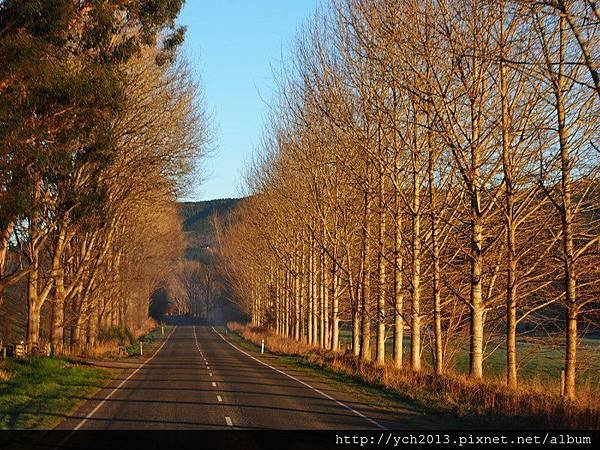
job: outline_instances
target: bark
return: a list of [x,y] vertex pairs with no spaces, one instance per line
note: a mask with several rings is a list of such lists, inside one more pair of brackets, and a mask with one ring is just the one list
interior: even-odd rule
[[421,181],[420,171],[416,149],[413,153],[413,182],[412,225],[412,279],[411,302],[411,368],[416,371],[421,370],[421,307],[420,303],[421,295],[421,234],[420,227],[421,213],[420,209]]
[[294,268],[295,272],[294,277],[294,328],[293,326],[294,334],[294,339],[299,342],[301,338],[301,294],[300,271],[300,265],[299,261],[300,257],[300,253],[297,248],[294,260]]
[[307,343],[311,346],[314,342],[314,334],[313,330],[314,316],[314,302],[313,289],[314,281],[313,258],[313,254],[311,242],[309,242],[307,252],[308,263],[307,282],[307,289],[306,293],[307,297]]
[[322,250],[321,257],[322,264],[321,267],[321,296],[322,300],[321,319],[321,330],[322,334],[321,347],[326,348],[330,348],[329,309],[330,273],[327,266],[327,257],[324,250]]
[[[517,265],[514,205],[513,168],[510,153],[510,128],[508,86],[506,78],[506,66],[502,55],[500,65],[500,90],[502,113],[502,157],[505,187],[505,220],[507,251],[507,276],[506,297],[507,319],[507,371],[506,375],[507,387],[517,388],[517,360],[516,331],[517,319],[516,315],[517,301],[517,286],[516,281]],[[505,45],[504,38],[502,38],[502,45]]]
[[66,222],[63,222],[60,228],[55,248],[52,265],[52,269],[54,282],[54,296],[52,308],[51,327],[51,332],[50,336],[52,353],[56,355],[63,353],[64,325],[64,304],[65,300],[64,277],[64,270],[62,262],[62,257],[67,238]]
[[384,365],[385,361],[385,313],[386,291],[386,271],[385,262],[386,254],[385,250],[386,226],[386,221],[384,197],[384,175],[382,166],[379,176],[379,198],[380,202],[379,209],[379,235],[378,274],[378,293],[377,316],[376,356],[376,364],[380,366]]
[[480,380],[483,376],[483,342],[484,320],[484,307],[482,293],[482,242],[483,236],[482,227],[478,213],[476,213],[472,221],[472,242],[471,247],[472,251],[471,264],[470,296],[471,302],[470,344],[470,377]]
[[361,333],[360,356],[363,361],[371,361],[371,347],[370,343],[371,335],[370,287],[370,279],[371,275],[370,271],[371,253],[370,235],[371,217],[371,197],[367,187],[364,188],[368,190],[364,194],[363,228],[362,233],[363,250],[361,261],[361,309],[360,313],[361,325]]
[[428,172],[430,209],[431,231],[432,263],[433,263],[432,292],[434,311],[434,359],[435,371],[438,375],[444,373],[442,321],[440,281],[440,255],[438,233],[438,221],[435,197],[434,162],[433,150],[430,144],[429,149]]
[[578,312],[576,292],[577,283],[574,252],[573,213],[572,195],[571,160],[569,149],[569,138],[566,123],[566,117],[564,93],[565,76],[564,72],[565,60],[565,18],[561,15],[560,22],[560,58],[558,79],[555,88],[556,105],[561,163],[561,189],[562,199],[561,212],[562,238],[566,302],[566,315],[567,319],[566,334],[565,367],[565,397],[569,400],[575,400],[576,394],[576,381],[578,318]]
[[[400,207],[400,197],[399,186],[395,187],[395,212],[394,235],[394,329],[393,358],[395,367],[401,368],[403,364],[403,337],[404,333],[403,302],[404,298],[403,283],[402,231],[402,213]],[[398,173],[398,162],[396,162],[396,173]]]
[[319,343],[319,309],[318,286],[318,260],[316,252],[314,239],[313,238],[311,248],[312,268],[311,277],[312,281],[311,284],[311,296],[313,331],[313,344],[316,345]]
[[[332,265],[332,289],[331,293],[332,299],[332,320],[331,343],[331,349],[335,351],[339,350],[339,306],[338,283],[338,274],[335,262]],[[334,249],[334,255],[336,254]]]

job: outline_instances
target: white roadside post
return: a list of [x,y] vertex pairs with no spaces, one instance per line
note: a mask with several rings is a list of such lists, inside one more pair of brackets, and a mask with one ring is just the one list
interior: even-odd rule
[[140,343],[140,356],[143,356],[143,344],[141,340]]
[[261,354],[264,354],[264,339],[262,339],[261,348]]

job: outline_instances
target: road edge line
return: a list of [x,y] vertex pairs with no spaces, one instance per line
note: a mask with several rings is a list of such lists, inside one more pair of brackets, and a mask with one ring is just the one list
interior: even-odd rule
[[100,408],[105,402],[109,399],[134,375],[148,363],[154,359],[159,353],[168,341],[173,333],[174,333],[177,327],[176,325],[161,345],[153,354],[152,356],[145,361],[139,366],[126,378],[116,387],[81,421],[74,429],[74,431],[79,430]]
[[[156,357],[168,341],[177,328],[176,325],[161,345],[153,354],[152,356],[145,361],[139,366],[117,386],[94,408],[81,420],[75,428],[73,428],[72,432],[79,430],[105,403],[108,400],[134,375],[142,368]],[[72,433],[71,433],[64,442],[61,442],[61,446],[70,437]]]
[[389,429],[371,418],[338,400],[326,393],[291,375],[264,362],[238,347],[229,341],[213,327],[211,327],[213,331],[223,339],[227,343],[241,353],[279,373],[284,375],[293,380],[305,386],[324,397],[332,401],[350,411],[356,415],[375,425],[382,430],[389,431]]

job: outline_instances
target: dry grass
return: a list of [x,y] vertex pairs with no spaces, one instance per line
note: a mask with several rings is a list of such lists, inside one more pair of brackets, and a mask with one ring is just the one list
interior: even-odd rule
[[[532,428],[536,427],[594,429],[600,428],[600,400],[595,392],[580,392],[580,401],[565,404],[559,396],[548,393],[548,389],[539,383],[522,384],[518,390],[510,390],[498,380],[474,381],[461,374],[449,373],[443,376],[438,376],[428,370],[417,373],[407,369],[398,369],[389,364],[384,367],[377,367],[372,363],[364,363],[352,355],[322,350],[275,334],[267,330],[229,322],[228,328],[245,339],[259,345],[264,338],[266,347],[271,353],[301,356],[312,365],[342,374],[362,383],[384,388],[408,400],[414,401],[439,411],[443,410],[459,416],[481,416],[511,419],[515,426],[522,428]],[[515,422],[515,419],[526,419],[526,422]]]
[[7,381],[9,381],[11,377],[11,376],[9,372],[0,368],[0,382]]
[[120,343],[115,339],[108,339],[110,340],[101,341],[97,342],[94,347],[87,348],[85,352],[85,356],[95,358],[102,358],[121,357],[127,355],[126,351]]

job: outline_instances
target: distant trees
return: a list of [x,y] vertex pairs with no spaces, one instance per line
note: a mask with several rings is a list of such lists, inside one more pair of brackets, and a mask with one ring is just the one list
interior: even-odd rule
[[217,291],[217,282],[215,278],[214,269],[212,265],[200,261],[192,260],[187,260],[182,262],[177,266],[171,268],[166,287],[177,315],[188,315],[192,317],[198,317],[207,319],[211,318],[214,297]]
[[[94,2],[90,1],[5,1],[0,3],[0,157],[0,224],[2,228],[0,290],[26,276],[27,292],[27,341],[32,345],[39,344],[41,312],[45,304],[51,307],[51,324],[48,338],[55,353],[61,353],[68,333],[72,350],[95,346],[100,329],[124,324],[136,330],[147,317],[147,303],[166,267],[183,257],[182,232],[174,203],[206,139],[206,124],[197,100],[197,90],[185,66],[175,55],[185,31],[173,25],[183,1]],[[13,252],[12,264],[6,264],[7,255]]]
[[393,338],[392,360],[398,368],[404,365],[403,339],[407,328],[410,339],[410,368],[422,370],[424,343],[431,341],[431,363],[439,375],[449,366],[452,347],[461,346],[467,333],[471,378],[482,379],[488,336],[504,333],[508,387],[518,386],[517,330],[550,308],[562,308],[566,338],[566,398],[574,399],[578,321],[597,304],[600,275],[597,254],[599,241],[598,114],[597,76],[598,12],[591,1],[540,2],[468,0],[447,2],[432,0],[334,0],[302,30],[291,62],[281,74],[279,95],[261,153],[249,169],[247,183],[251,198],[239,209],[222,238],[221,260],[230,288],[255,325],[268,326],[283,335],[338,351],[341,331],[350,330],[352,352],[364,362],[372,359],[371,326],[375,325],[375,363],[386,363],[385,340]]

